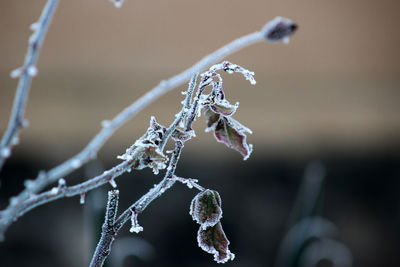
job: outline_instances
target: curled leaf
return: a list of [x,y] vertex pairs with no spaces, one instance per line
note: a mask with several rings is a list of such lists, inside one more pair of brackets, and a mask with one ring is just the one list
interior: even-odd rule
[[220,117],[220,114],[213,112],[209,107],[205,107],[204,110],[204,114],[206,119],[207,127],[205,130],[207,132],[214,130],[215,127]]
[[247,138],[246,133],[252,133],[251,130],[242,125],[235,120],[229,117],[221,117],[216,124],[214,130],[214,135],[217,141],[223,143],[230,148],[237,150],[242,155],[244,160],[248,159],[251,153],[253,148],[251,144],[247,144],[246,139]]
[[166,168],[166,162],[168,161],[168,157],[159,149],[159,145],[166,130],[166,128],[157,122],[154,117],[151,116],[150,125],[145,134],[140,138],[129,148],[126,151],[123,155],[117,156],[118,159],[134,161],[133,168],[140,170],[147,167],[152,168],[154,173],[158,174],[159,170]]
[[222,115],[229,116],[233,115],[233,113],[235,113],[237,109],[239,104],[237,103],[234,105],[230,104],[227,100],[224,99],[219,101],[209,105],[209,106],[214,112]]
[[222,224],[218,222],[215,226],[209,227],[205,229],[200,228],[197,235],[198,245],[205,251],[211,254],[214,254],[214,260],[218,263],[224,263],[229,260],[233,260],[235,256],[233,253],[231,253],[228,247],[230,243],[225,234],[222,228]]
[[207,189],[201,192],[194,197],[191,203],[190,214],[195,221],[200,224],[201,229],[205,229],[208,227],[216,225],[222,217],[221,199],[217,191]]

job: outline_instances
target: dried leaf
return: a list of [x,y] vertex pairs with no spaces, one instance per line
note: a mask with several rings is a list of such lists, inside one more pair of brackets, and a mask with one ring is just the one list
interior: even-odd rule
[[173,132],[171,136],[174,141],[180,141],[184,142],[192,138],[193,137],[195,137],[195,133],[194,130],[187,131],[183,131],[177,128],[173,131]]
[[147,167],[152,168],[154,173],[158,174],[159,170],[166,168],[166,162],[168,161],[168,157],[160,150],[158,146],[166,130],[166,128],[157,122],[154,117],[151,116],[150,125],[145,134],[134,143],[131,147],[126,150],[125,154],[116,157],[123,160],[130,160],[134,161],[133,168],[138,169],[142,169]]
[[204,110],[204,114],[206,119],[207,127],[205,131],[208,132],[214,129],[220,117],[220,115],[212,111],[209,107],[205,107]]
[[252,144],[248,145],[246,141],[246,133],[252,133],[251,130],[245,127],[235,120],[229,117],[221,117],[215,127],[214,131],[214,135],[217,141],[223,143],[230,148],[237,150],[242,156],[245,161],[250,155],[252,151]]
[[230,116],[234,114],[238,107],[238,103],[237,103],[234,105],[230,104],[228,101],[224,100],[223,101],[219,101],[208,106],[216,113],[221,114],[225,116]]
[[215,226],[209,227],[205,229],[200,228],[198,232],[197,238],[199,246],[205,251],[211,254],[214,254],[214,260],[218,263],[224,263],[229,260],[233,260],[235,256],[233,253],[231,253],[228,247],[230,243],[225,234],[222,228],[221,223],[217,223]]
[[221,199],[217,191],[207,189],[207,190],[201,192],[194,197],[191,203],[190,215],[192,215],[193,220],[200,224],[202,229],[206,229],[208,227],[216,225],[222,217]]

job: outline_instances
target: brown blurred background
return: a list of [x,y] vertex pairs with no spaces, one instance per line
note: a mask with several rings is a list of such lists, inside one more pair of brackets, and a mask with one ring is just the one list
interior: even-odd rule
[[[299,23],[299,30],[288,45],[278,44],[257,44],[229,57],[230,61],[248,68],[256,73],[257,86],[252,86],[238,75],[225,75],[224,85],[230,102],[240,101],[240,107],[235,117],[255,132],[247,140],[255,146],[254,155],[244,164],[240,163],[240,156],[214,141],[211,134],[203,133],[204,125],[202,117],[195,126],[197,138],[188,143],[184,152],[201,162],[209,161],[215,165],[215,160],[224,157],[218,164],[229,169],[232,164],[242,166],[243,175],[250,173],[260,178],[273,177],[270,186],[284,183],[282,194],[286,194],[283,210],[273,225],[280,227],[287,217],[305,165],[309,160],[322,159],[334,170],[346,170],[344,175],[339,171],[333,177],[332,193],[338,198],[344,190],[350,197],[359,182],[374,192],[389,193],[381,189],[375,189],[377,184],[399,189],[400,107],[400,37],[398,28],[400,24],[400,4],[396,0],[304,1],[205,0],[201,1],[144,1],[126,0],[121,9],[117,9],[107,0],[71,0],[60,2],[40,55],[38,66],[38,76],[34,78],[26,111],[29,127],[22,131],[21,139],[3,173],[3,200],[18,191],[20,184],[7,188],[14,171],[19,171],[21,181],[29,176],[34,176],[40,168],[48,169],[80,151],[101,128],[100,121],[111,118],[160,81],[180,72],[204,56],[237,37],[259,29],[269,20],[278,15],[290,18]],[[46,1],[0,0],[0,133],[6,129],[17,82],[9,77],[10,71],[22,65],[30,33],[29,25],[37,20]],[[115,157],[144,132],[152,114],[163,124],[169,124],[180,107],[182,88],[178,88],[148,107],[116,133],[107,143],[98,158],[106,169],[116,162]],[[351,245],[358,266],[388,266],[381,263],[396,264],[390,253],[378,252],[374,262],[367,254],[382,244],[373,238],[367,251]],[[372,211],[365,211],[368,218],[373,218],[383,208],[398,211],[399,199],[395,193]],[[368,190],[353,198],[366,208],[374,198]],[[283,233],[279,231],[269,253],[273,258]],[[353,224],[341,224],[350,232],[363,224],[362,216]],[[263,260],[246,266],[265,266],[273,260]],[[201,169],[195,161],[186,160],[188,165]],[[262,167],[277,170],[268,176]],[[335,214],[341,218],[347,213],[342,214],[332,205]],[[390,212],[385,215],[391,226],[393,222]],[[400,246],[398,242],[388,244],[388,249]],[[374,237],[382,241],[382,233],[378,231]],[[368,235],[372,229],[366,229],[360,236]],[[345,236],[346,241],[353,240],[353,236]],[[286,183],[282,182],[283,177],[289,177]],[[24,225],[23,217],[18,224]],[[270,234],[276,232],[272,226]],[[253,184],[249,183],[249,193]]]

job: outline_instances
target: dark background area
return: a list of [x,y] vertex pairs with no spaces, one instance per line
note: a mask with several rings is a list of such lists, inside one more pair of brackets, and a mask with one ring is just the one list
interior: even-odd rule
[[[210,133],[204,133],[203,117],[195,125],[197,137],[186,144],[177,171],[178,175],[199,179],[201,185],[218,191],[222,198],[223,215],[222,224],[236,258],[226,266],[273,266],[284,236],[293,225],[288,225],[308,164],[317,160],[326,168],[326,174],[317,207],[314,212],[333,223],[338,228],[334,239],[347,247],[353,258],[353,266],[399,266],[400,154],[400,69],[399,2],[394,0],[306,1],[207,0],[203,1],[142,1],[126,0],[121,9],[116,9],[107,0],[61,1],[43,46],[38,65],[39,74],[33,81],[26,112],[30,126],[22,131],[21,140],[0,174],[0,208],[5,208],[10,197],[21,191],[24,180],[34,178],[40,170],[48,170],[79,152],[100,129],[102,120],[110,119],[160,81],[178,73],[215,49],[244,34],[260,29],[265,22],[279,15],[291,18],[299,24],[299,30],[289,44],[258,44],[229,57],[230,61],[254,71],[257,85],[251,86],[238,75],[224,75],[224,88],[231,103],[241,101],[235,118],[254,131],[247,140],[254,145],[254,153],[244,162],[238,153],[216,142]],[[61,199],[33,210],[14,223],[6,234],[6,241],[0,244],[0,266],[86,266],[97,242],[103,218],[107,190],[112,187],[108,185],[88,193],[86,205],[79,205],[79,198]],[[114,263],[125,254],[137,255],[126,258],[123,266],[215,266],[211,256],[197,246],[196,235],[198,227],[189,214],[189,204],[196,192],[178,184],[150,206],[138,219],[145,231],[137,235],[130,234],[126,225],[114,245],[109,264]],[[10,71],[22,65],[30,32],[28,26],[37,19],[46,1],[0,0],[0,133],[6,129],[17,82],[9,77]],[[76,184],[121,162],[115,158],[144,133],[152,114],[163,124],[168,125],[180,108],[181,87],[155,102],[119,130],[106,144],[96,160],[65,178],[68,185]],[[161,179],[162,174],[155,176],[148,170],[134,172],[116,179],[121,195],[120,211],[127,207]]]

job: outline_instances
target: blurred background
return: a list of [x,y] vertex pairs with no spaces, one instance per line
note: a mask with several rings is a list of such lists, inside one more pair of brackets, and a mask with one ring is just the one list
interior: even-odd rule
[[[199,179],[201,185],[218,191],[222,197],[224,214],[222,223],[236,257],[228,266],[350,266],[399,266],[400,182],[400,67],[399,2],[394,0],[308,1],[205,0],[201,1],[127,1],[118,10],[108,0],[60,1],[39,58],[38,75],[33,81],[26,112],[30,126],[22,131],[21,140],[0,175],[0,208],[7,206],[9,197],[21,191],[25,179],[35,177],[40,170],[52,168],[80,151],[101,128],[101,121],[110,119],[152,87],[192,65],[204,56],[237,37],[258,30],[277,15],[291,18],[299,24],[299,30],[289,44],[258,44],[230,56],[228,60],[254,71],[257,84],[253,87],[239,75],[224,75],[224,88],[231,103],[241,101],[235,118],[255,132],[247,138],[254,146],[254,153],[245,163],[239,154],[216,142],[211,133],[204,133],[205,123],[201,117],[195,125],[197,137],[186,144],[176,174]],[[14,223],[6,234],[6,242],[0,245],[0,266],[87,266],[99,235],[108,186],[88,194],[87,204],[81,206],[77,198],[63,199],[35,209]],[[138,218],[145,231],[137,235],[129,234],[127,225],[115,244],[108,266],[214,266],[211,256],[197,247],[196,236],[198,227],[188,214],[190,202],[196,192],[179,184],[156,201]],[[30,33],[29,26],[37,20],[46,1],[0,0],[0,133],[6,129],[17,84],[9,75],[12,70],[22,65]],[[66,177],[68,185],[80,182],[118,164],[117,157],[147,130],[150,115],[154,115],[161,124],[169,125],[180,108],[182,86],[145,109],[117,132],[102,149],[97,160]],[[121,193],[121,209],[126,208],[162,178],[146,170],[125,175],[117,180]],[[288,245],[299,243],[303,245],[288,249]],[[281,262],[287,258],[294,258],[292,263]]]

